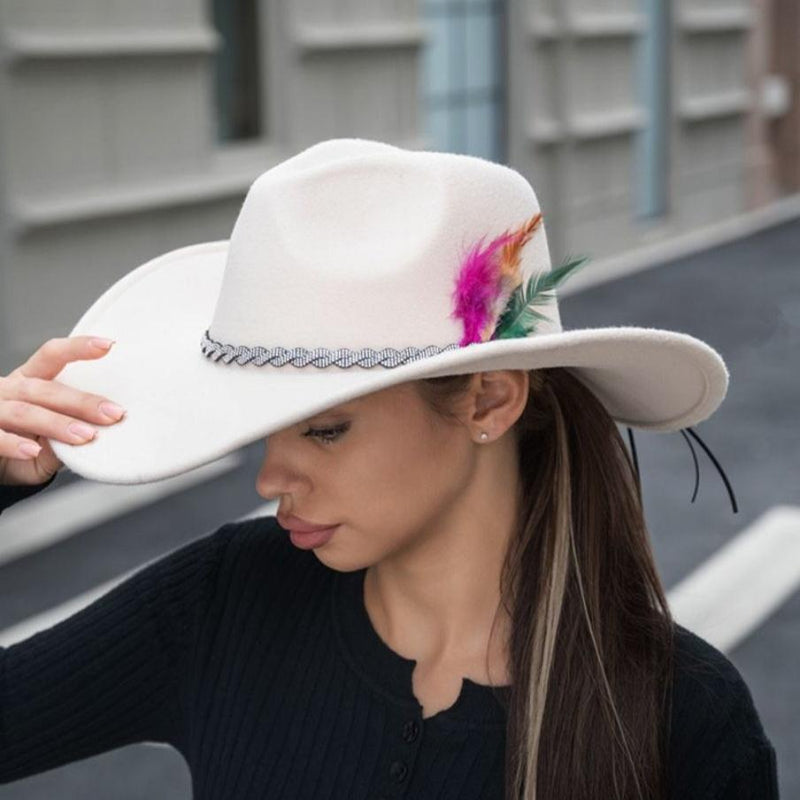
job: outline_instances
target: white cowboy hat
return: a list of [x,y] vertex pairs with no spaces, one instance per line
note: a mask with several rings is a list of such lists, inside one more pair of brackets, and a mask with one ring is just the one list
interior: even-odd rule
[[637,326],[562,330],[554,287],[584,260],[552,269],[541,210],[534,189],[518,171],[482,158],[450,153],[408,150],[373,140],[345,138],[319,142],[261,174],[250,186],[229,240],[205,242],[173,250],[137,267],[107,289],[85,312],[70,335],[98,335],[117,340],[111,351],[100,360],[69,362],[57,378],[62,383],[114,399],[128,410],[124,421],[100,429],[92,442],[77,446],[50,439],[54,452],[71,471],[93,480],[124,484],[153,482],[189,471],[332,406],[391,385],[425,377],[492,370],[566,367],[590,388],[617,422],[645,430],[674,431],[708,418],[725,398],[729,375],[723,359],[711,346],[685,333]]

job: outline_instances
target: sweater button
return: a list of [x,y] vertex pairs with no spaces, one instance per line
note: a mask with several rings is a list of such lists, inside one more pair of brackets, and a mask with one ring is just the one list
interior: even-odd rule
[[408,771],[407,765],[402,761],[394,761],[390,766],[390,774],[392,778],[398,782],[402,782],[406,778]]
[[410,743],[416,739],[419,733],[419,724],[414,720],[409,720],[404,723],[402,735],[405,742]]

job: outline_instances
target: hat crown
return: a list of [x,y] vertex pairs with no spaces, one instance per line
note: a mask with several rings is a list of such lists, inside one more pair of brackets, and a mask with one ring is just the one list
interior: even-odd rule
[[[523,176],[511,168],[474,156],[427,151],[413,151],[366,139],[334,139],[316,144],[261,174],[252,184],[244,200],[231,235],[222,283],[209,332],[211,338],[234,346],[257,347],[378,349],[453,345],[464,336],[464,323],[454,315],[454,292],[459,271],[469,250],[519,226],[540,210],[534,190]],[[552,269],[543,222],[520,251],[520,272],[523,278]],[[562,331],[556,297],[539,309],[549,318],[537,325],[536,334]]]

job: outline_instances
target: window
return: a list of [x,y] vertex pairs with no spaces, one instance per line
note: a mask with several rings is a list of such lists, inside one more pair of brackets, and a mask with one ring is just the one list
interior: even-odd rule
[[647,123],[639,134],[636,175],[636,216],[641,219],[665,215],[668,210],[668,140],[670,128],[669,67],[669,42],[670,22],[668,8],[669,0],[641,0],[645,19],[646,29],[641,40],[639,55],[639,96],[647,114]]
[[218,130],[218,140],[223,141],[235,141],[260,137],[262,133],[260,65],[260,46],[258,16],[258,0],[210,0],[213,24],[222,39],[215,57],[215,95]]
[[428,26],[430,40],[424,52],[421,89],[422,113],[432,148],[479,156],[500,162],[505,161],[505,52],[504,3],[496,0],[420,0],[423,17]]

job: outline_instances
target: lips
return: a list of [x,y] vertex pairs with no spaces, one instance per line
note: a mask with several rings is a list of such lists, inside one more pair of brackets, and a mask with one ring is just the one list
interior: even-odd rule
[[287,530],[296,531],[302,533],[308,533],[327,529],[335,526],[335,524],[314,524],[294,515],[284,515],[278,514],[277,519],[280,526]]

